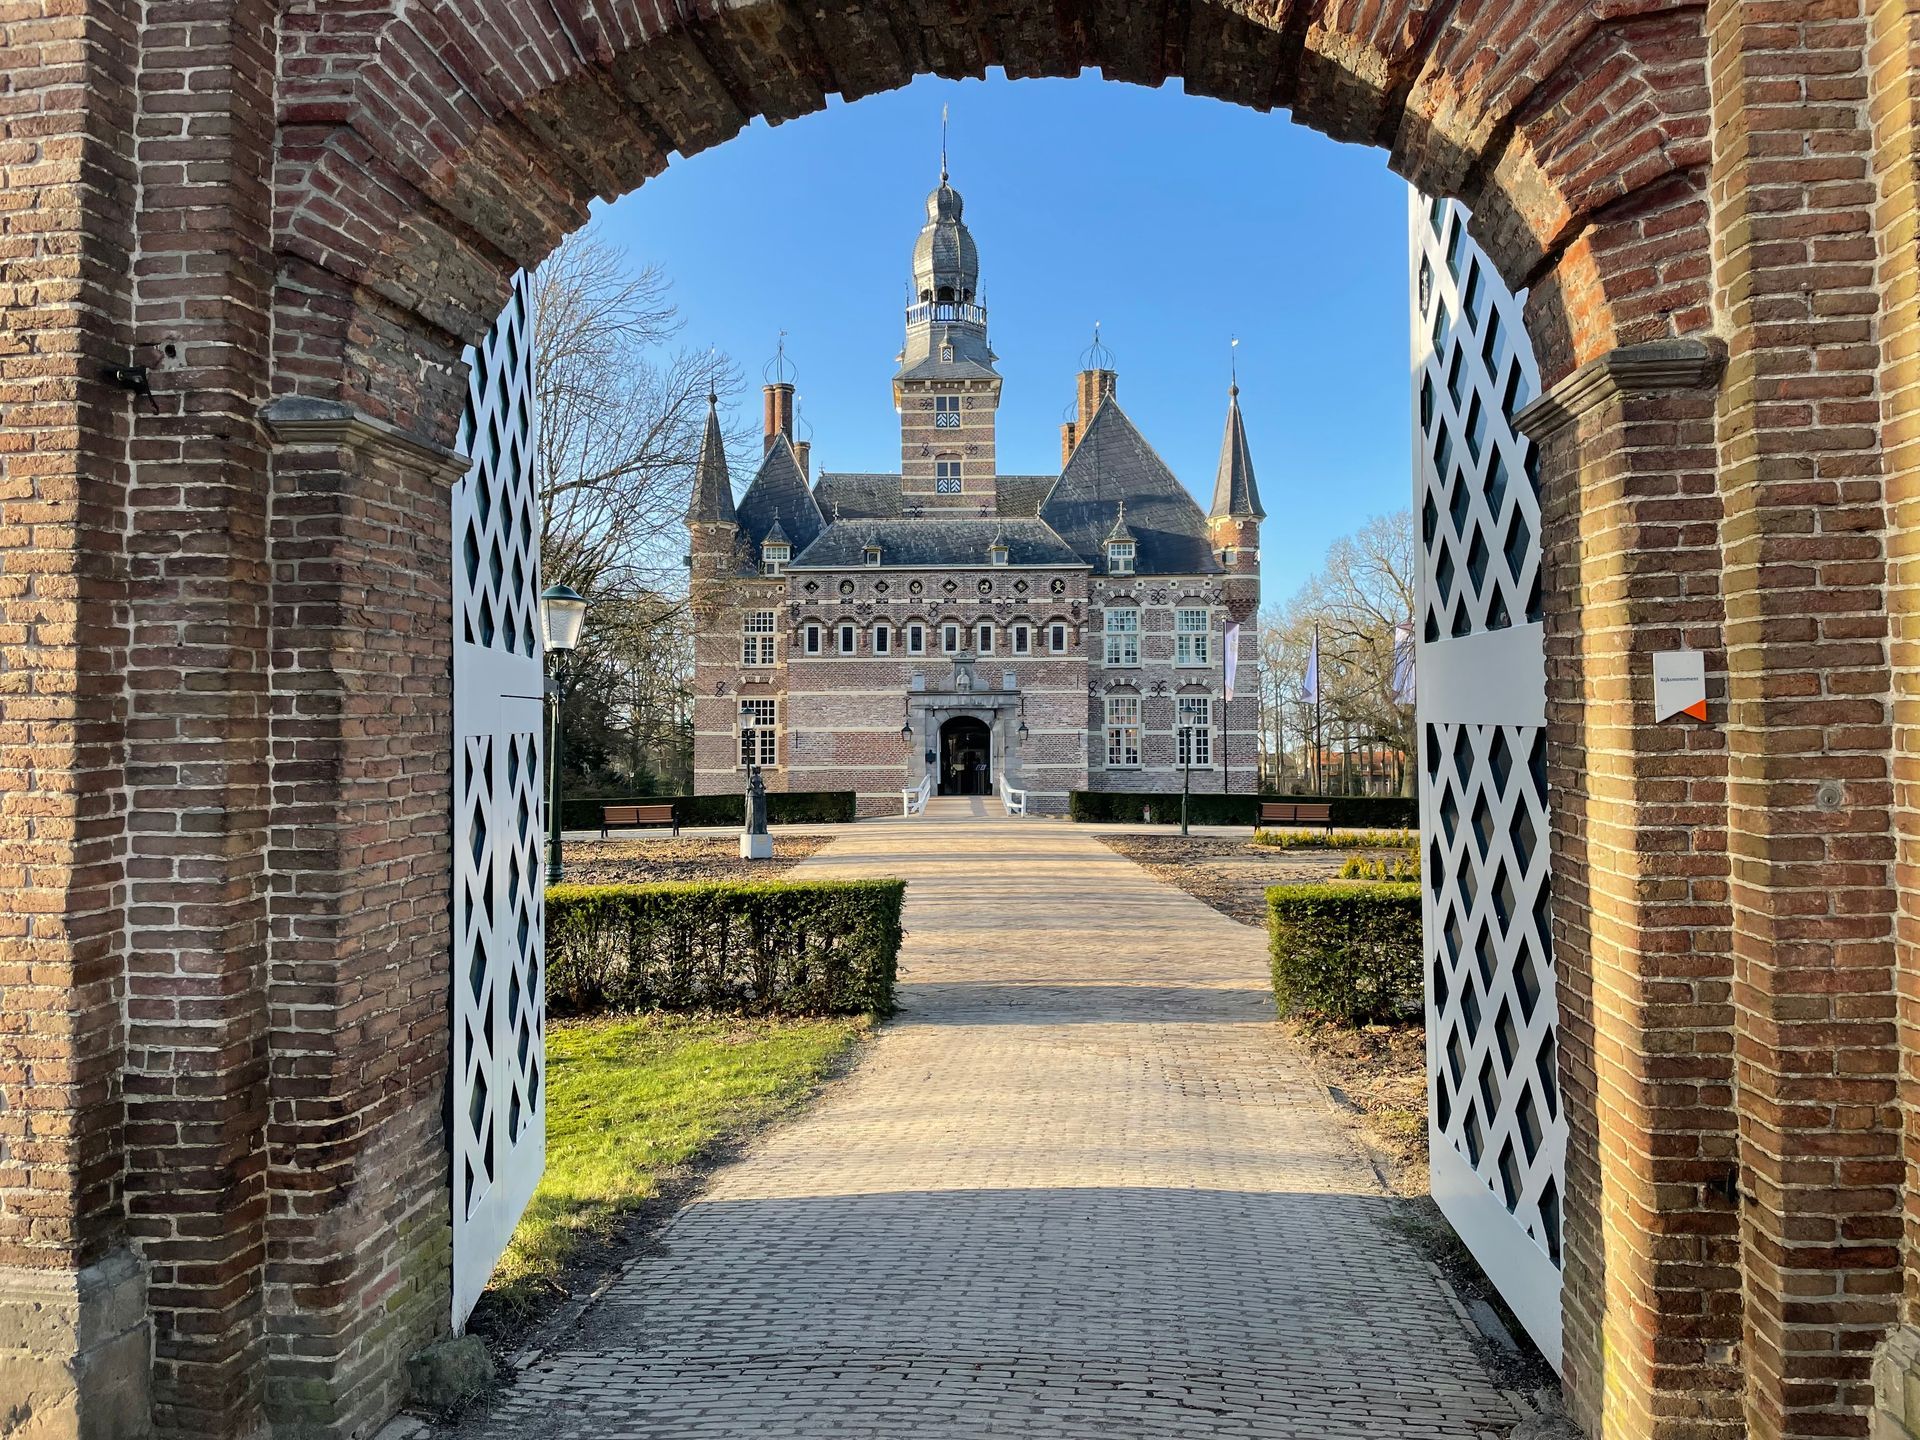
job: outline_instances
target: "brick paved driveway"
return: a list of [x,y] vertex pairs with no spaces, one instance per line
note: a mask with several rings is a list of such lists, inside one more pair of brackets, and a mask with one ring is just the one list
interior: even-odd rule
[[503,1400],[478,1432],[489,1437],[990,1437],[1464,1437],[1503,1433],[1517,1418],[1488,1380],[1424,1260],[1390,1225],[1387,1201],[1271,1023],[1262,936],[1158,881],[1066,823],[1004,820],[955,801],[940,815],[854,827],[798,873],[822,876],[891,873],[909,878],[901,1015],[822,1102],[727,1169],[663,1234],[665,1255],[641,1261]]

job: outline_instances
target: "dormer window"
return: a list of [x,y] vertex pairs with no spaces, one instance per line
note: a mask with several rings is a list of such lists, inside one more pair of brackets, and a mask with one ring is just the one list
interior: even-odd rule
[[988,550],[990,563],[995,566],[1006,566],[1009,562],[1009,548],[1003,540],[996,539]]
[[864,564],[868,567],[877,567],[881,564],[882,554],[881,547],[874,545],[870,545],[864,548],[863,554]]
[[941,362],[951,364],[954,359],[954,350],[951,344],[943,344],[941,348]]
[[791,558],[791,546],[784,542],[768,542],[762,545],[762,556],[761,571],[764,576],[777,577],[782,575],[787,564]]
[[1118,575],[1132,575],[1135,571],[1136,547],[1135,542],[1114,540],[1107,543],[1107,566],[1109,574]]

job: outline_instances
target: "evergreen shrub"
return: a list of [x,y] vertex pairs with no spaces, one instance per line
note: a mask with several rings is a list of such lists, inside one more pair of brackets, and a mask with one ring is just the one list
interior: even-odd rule
[[1410,883],[1351,885],[1327,883],[1275,886],[1267,891],[1273,990],[1281,1012],[1350,1027],[1391,1022],[1419,1009],[1422,999],[1421,887]]
[[[744,823],[744,796],[737,794],[689,796],[614,796],[565,799],[561,807],[563,827],[569,830],[599,830],[603,806],[674,804],[681,826],[687,828],[739,826]],[[850,791],[769,792],[767,796],[769,824],[844,823],[855,819],[855,793]],[[611,833],[646,835],[646,831],[615,831]]]
[[[1411,827],[1417,825],[1417,801],[1412,797],[1218,794],[1194,792],[1187,797],[1190,824],[1254,826],[1259,802],[1328,804],[1334,826]],[[1143,823],[1179,824],[1182,794],[1176,790],[1169,792],[1070,792],[1068,813],[1073,820],[1088,823]]]
[[890,1012],[902,928],[903,880],[877,880],[553,886],[547,890],[546,929],[549,1010],[558,1016],[650,1009],[751,1014],[808,1015]]

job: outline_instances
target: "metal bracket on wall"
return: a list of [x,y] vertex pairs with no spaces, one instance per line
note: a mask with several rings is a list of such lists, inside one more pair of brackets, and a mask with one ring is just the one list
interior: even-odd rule
[[149,367],[142,365],[109,365],[101,368],[100,375],[104,381],[131,394],[147,399],[156,415],[162,412],[151,387]]

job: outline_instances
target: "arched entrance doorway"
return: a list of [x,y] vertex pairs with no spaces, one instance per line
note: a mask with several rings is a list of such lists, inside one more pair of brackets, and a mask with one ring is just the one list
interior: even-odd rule
[[993,793],[991,732],[985,722],[974,716],[954,716],[942,725],[940,733],[938,794],[973,796]]
[[[73,70],[48,68],[36,43],[0,48],[33,108],[48,193],[94,184],[92,150],[124,157],[116,204],[51,204],[32,272],[85,342],[42,356],[20,382],[61,419],[25,428],[35,505],[52,519],[11,541],[34,579],[16,704],[33,891],[56,918],[29,930],[38,982],[9,991],[15,1009],[55,1017],[59,1063],[8,1069],[4,1110],[63,1117],[23,1185],[0,1197],[0,1225],[30,1270],[121,1258],[210,1280],[161,1316],[157,1404],[205,1433],[252,1433],[271,1396],[306,1395],[317,1360],[382,1352],[383,1381],[305,1401],[345,1431],[390,1399],[404,1345],[444,1327],[446,1035],[411,1018],[452,980],[449,577],[462,355],[499,313],[513,268],[536,263],[600,196],[619,194],[763,117],[777,122],[935,72],[1105,76],[1186,86],[1380,148],[1423,190],[1467,199],[1500,273],[1523,288],[1542,372],[1540,486],[1549,681],[1545,747],[1483,753],[1485,766],[1535,765],[1554,798],[1552,927],[1565,1034],[1552,1074],[1568,1106],[1567,1373],[1577,1414],[1613,1435],[1862,1433],[1870,1355],[1900,1316],[1902,1172],[1914,1128],[1892,1095],[1914,1047],[1893,998],[1915,960],[1888,865],[1920,848],[1920,810],[1892,798],[1896,766],[1911,769],[1910,667],[1886,656],[1920,604],[1882,537],[1911,533],[1920,456],[1885,446],[1920,410],[1899,345],[1920,313],[1907,201],[1920,147],[1909,96],[1914,19],[1887,5],[1772,26],[1737,5],[979,7],[676,8],[427,1],[330,17],[229,6],[185,46],[163,25],[100,46],[101,6],[72,9]],[[1653,714],[1654,655],[1705,650],[1714,723],[1685,731]],[[198,1046],[194,1125],[167,1167],[102,1163],[178,1105],[182,1043]],[[177,183],[136,184],[170,153],[138,143],[133,85],[218,157]],[[101,358],[170,356],[149,410],[99,380]],[[150,625],[192,635],[196,686],[149,658],[127,638]],[[215,236],[215,264],[135,266],[186,236]],[[150,837],[165,837],[163,903],[140,903]],[[1466,586],[1509,536],[1464,535]],[[234,1282],[276,1255],[271,1303]],[[194,877],[200,924],[180,924],[181,877]],[[204,988],[180,1021],[181,976]]]

